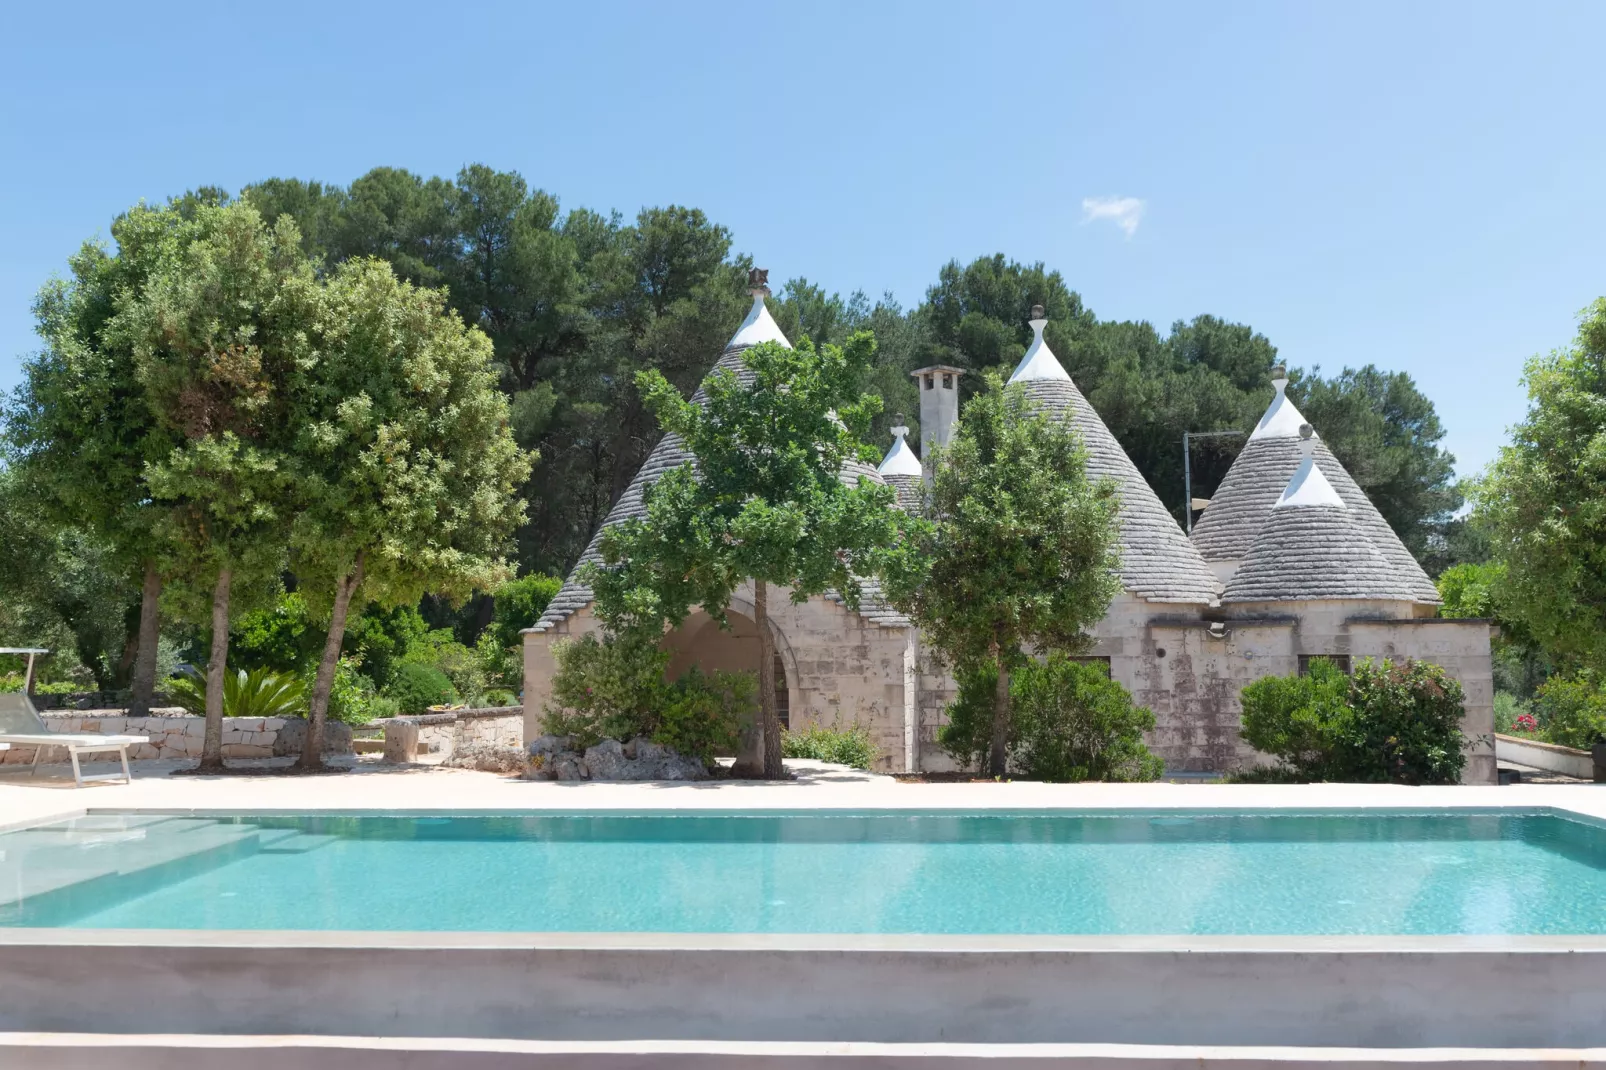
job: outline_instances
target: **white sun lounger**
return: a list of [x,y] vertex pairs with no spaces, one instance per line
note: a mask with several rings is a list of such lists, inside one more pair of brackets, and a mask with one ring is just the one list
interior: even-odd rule
[[[126,783],[131,781],[127,752],[128,746],[149,741],[147,736],[52,733],[48,730],[25,692],[0,693],[0,748],[10,745],[34,745],[33,774],[37,772],[41,757],[48,747],[61,747],[68,750],[77,787],[89,782],[121,780]],[[80,754],[102,753],[116,751],[121,759],[122,772],[87,776],[81,773],[79,759]]]

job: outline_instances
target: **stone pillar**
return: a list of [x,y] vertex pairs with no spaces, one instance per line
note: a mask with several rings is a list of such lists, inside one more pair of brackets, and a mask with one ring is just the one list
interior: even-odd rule
[[419,745],[419,730],[417,725],[404,721],[392,721],[386,724],[384,731],[384,761],[388,763],[401,764],[409,764],[417,761]]

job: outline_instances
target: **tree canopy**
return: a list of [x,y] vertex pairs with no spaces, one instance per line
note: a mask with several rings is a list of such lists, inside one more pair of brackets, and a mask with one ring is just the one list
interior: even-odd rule
[[1573,346],[1528,361],[1524,377],[1530,407],[1478,490],[1475,503],[1479,520],[1490,532],[1494,555],[1505,567],[1495,575],[1494,596],[1503,613],[1521,623],[1529,635],[1562,667],[1606,670],[1606,301],[1603,297],[1586,310]]
[[962,410],[955,440],[938,455],[925,521],[912,524],[896,548],[883,556],[881,570],[889,600],[912,618],[961,676],[984,669],[996,672],[996,695],[988,770],[995,777],[1005,774],[1010,733],[1010,671],[1021,664],[1029,647],[1040,652],[1079,653],[1089,642],[1089,628],[1103,617],[1118,590],[1117,489],[1112,481],[1088,479],[1082,438],[1068,422],[1041,413],[1021,386],[1006,386],[995,370],[985,374],[985,389]]
[[860,440],[880,399],[856,392],[875,350],[872,335],[860,333],[842,347],[827,344],[817,349],[806,335],[792,349],[770,341],[742,352],[743,372],[719,369],[706,380],[703,401],[688,401],[656,370],[643,371],[638,378],[644,398],[667,432],[677,435],[694,459],[666,472],[646,491],[645,515],[608,528],[601,543],[604,567],[588,566],[585,580],[596,591],[598,616],[614,631],[643,630],[656,639],[665,625],[679,625],[694,604],[724,625],[733,594],[744,580],[754,581],[754,620],[758,632],[762,762],[750,751],[738,756],[738,769],[774,778],[783,775],[780,731],[773,681],[773,640],[767,624],[767,586],[785,587],[795,603],[835,588],[852,608],[858,606],[860,572],[868,571],[871,555],[890,544],[897,519],[889,486],[864,480],[847,483],[844,470],[849,461],[873,462],[877,453]]

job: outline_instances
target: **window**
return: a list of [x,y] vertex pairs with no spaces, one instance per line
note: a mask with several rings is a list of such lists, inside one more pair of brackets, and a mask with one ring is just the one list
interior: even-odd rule
[[1308,675],[1310,661],[1317,658],[1324,659],[1332,663],[1342,672],[1348,675],[1351,671],[1351,659],[1349,654],[1318,654],[1314,655],[1298,655],[1298,675],[1303,676]]
[[781,657],[778,653],[774,658],[775,698],[779,723],[784,729],[789,729],[789,692],[784,663]]
[[950,373],[944,373],[942,379],[942,385],[944,389],[953,389],[953,375]]
[[934,375],[926,374],[923,378],[923,385],[924,389],[929,390],[933,389],[935,380]]
[[1102,668],[1106,676],[1110,676],[1111,662],[1110,656],[1078,656],[1070,658],[1070,660],[1081,664],[1092,665],[1097,666]]

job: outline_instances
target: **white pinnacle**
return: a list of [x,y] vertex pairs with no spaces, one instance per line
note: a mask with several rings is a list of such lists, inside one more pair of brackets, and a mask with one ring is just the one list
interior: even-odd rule
[[1298,429],[1301,438],[1300,447],[1302,456],[1301,463],[1285,488],[1275,507],[1312,507],[1325,506],[1343,509],[1348,508],[1314,460],[1315,435],[1312,427],[1307,422]]
[[1289,381],[1279,368],[1275,371],[1272,382],[1275,392],[1274,398],[1249,438],[1253,440],[1271,438],[1295,438],[1300,436],[1300,427],[1306,424],[1306,420],[1286,396],[1285,391]]
[[762,342],[776,341],[790,350],[791,344],[768,311],[765,302],[765,297],[768,293],[767,288],[756,288],[751,291],[754,299],[748,315],[725,348],[756,345]]
[[923,476],[922,463],[905,440],[910,428],[900,423],[891,429],[894,436],[894,442],[877,469],[882,476],[895,475]]
[[1041,305],[1033,308],[1034,318],[1029,321],[1034,331],[1034,338],[1030,346],[1010,378],[1008,383],[1014,383],[1035,380],[1055,380],[1070,381],[1070,377],[1052,352],[1044,338],[1044,331],[1047,321],[1041,314]]

